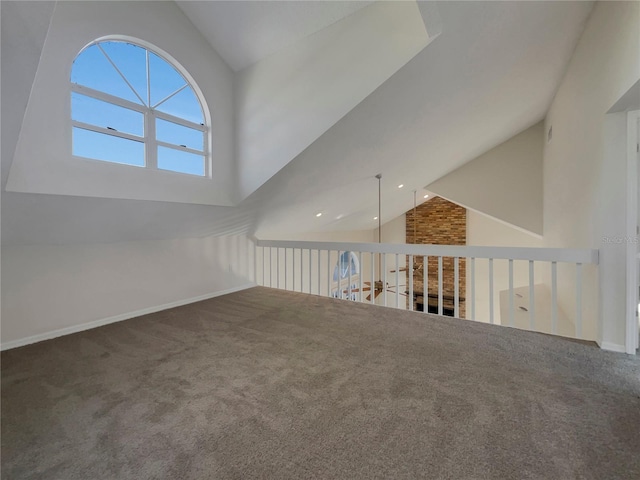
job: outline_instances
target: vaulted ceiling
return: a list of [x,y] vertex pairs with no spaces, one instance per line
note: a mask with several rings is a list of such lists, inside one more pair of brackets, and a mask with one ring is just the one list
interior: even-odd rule
[[[437,9],[441,33],[416,54],[404,59],[394,73],[335,119],[291,157],[275,168],[250,195],[234,207],[208,206],[134,200],[93,198],[6,192],[4,188],[53,9],[51,2],[2,2],[2,244],[109,242],[240,233],[245,232],[264,237],[304,232],[374,228],[377,209],[377,173],[383,173],[383,221],[390,220],[413,206],[413,193],[543,119],[589,14],[592,2],[439,2],[428,7]],[[237,75],[263,61],[308,41],[339,22],[366,10],[371,2],[180,2],[175,15],[185,14]]]

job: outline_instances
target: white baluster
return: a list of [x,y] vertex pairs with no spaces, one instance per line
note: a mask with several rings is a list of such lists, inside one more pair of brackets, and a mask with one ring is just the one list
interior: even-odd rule
[[552,277],[551,282],[552,304],[551,314],[552,318],[552,333],[557,334],[558,309],[557,300],[557,262],[553,261],[555,262],[551,262],[551,269]]
[[413,312],[413,303],[414,305],[413,298],[414,298],[413,293],[413,285],[414,281],[413,268],[413,255],[409,255],[407,272],[409,276],[409,293],[408,298],[409,310]]
[[582,264],[577,262],[576,267],[576,315],[575,332],[578,339],[582,338]]
[[423,313],[428,313],[429,288],[428,267],[428,256],[423,256]]
[[[308,291],[310,295],[312,292],[312,250],[308,248],[309,272],[308,278],[309,280],[309,289]],[[301,267],[301,277],[302,275],[302,265]]]
[[331,278],[332,274],[331,269],[331,250],[327,250],[327,288],[328,286],[327,292],[327,296],[330,297],[331,295],[331,284],[332,280]]
[[476,299],[475,290],[475,258],[472,257],[471,259],[471,319],[474,320],[476,319],[475,310]]
[[459,258],[454,256],[454,315],[456,318],[460,318],[459,303]]
[[439,255],[438,260],[438,315],[443,315],[443,257]]
[[352,292],[351,285],[352,280],[351,271],[351,261],[352,261],[351,257],[351,253],[349,250],[348,257],[348,284],[347,291],[348,299],[351,300],[351,290]]
[[321,251],[319,248],[317,251],[317,272],[318,276],[317,289],[317,293],[319,297],[321,294]]
[[493,289],[494,291],[493,284],[493,258],[489,258],[489,296],[490,318],[490,323],[494,325],[494,296]]
[[386,258],[386,254],[382,254],[382,264],[381,268],[383,275],[383,283],[382,288],[383,288],[382,292],[383,296],[383,305],[387,307],[387,290],[386,292],[387,284],[387,275]]
[[535,330],[535,302],[534,279],[534,263],[531,259],[529,262],[529,320],[530,318],[529,325],[530,330]]
[[399,308],[399,287],[400,289],[399,282],[399,254],[395,253],[395,280],[396,290],[395,294],[396,304],[396,308]]
[[375,253],[371,251],[371,278],[370,299],[372,304],[376,303],[375,302]]
[[515,327],[515,309],[514,288],[514,284],[513,259],[509,259],[509,323],[511,327]]
[[358,273],[359,281],[359,293],[358,297],[362,303],[363,297],[363,272],[362,255],[362,251],[358,252],[359,270],[359,275]]

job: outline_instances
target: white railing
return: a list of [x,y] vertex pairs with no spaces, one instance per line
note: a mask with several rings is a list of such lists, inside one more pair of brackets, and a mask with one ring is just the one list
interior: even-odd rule
[[[589,309],[589,335],[584,336],[584,277],[588,278],[589,296],[595,295],[594,285],[597,281],[598,250],[574,249],[428,245],[257,240],[255,274],[257,283],[264,286],[412,310],[416,306],[424,311],[458,317],[578,338],[593,338],[597,330],[595,314]],[[414,288],[414,282],[421,282],[422,290]],[[584,266],[589,269],[585,276]]]

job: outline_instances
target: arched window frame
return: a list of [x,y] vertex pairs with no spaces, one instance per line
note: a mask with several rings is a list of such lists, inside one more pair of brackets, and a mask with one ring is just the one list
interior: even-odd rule
[[[77,59],[87,48],[109,41],[129,43],[146,50],[146,67],[149,72],[149,52],[153,53],[166,62],[178,72],[185,81],[186,85],[180,91],[188,86],[194,93],[201,109],[204,122],[200,124],[163,112],[145,104],[144,100],[139,104],[126,99],[79,84],[69,81],[71,91],[141,113],[144,117],[144,133],[142,137],[78,121],[71,118],[71,126],[87,130],[143,143],[145,163],[143,168],[171,174],[186,175],[190,177],[212,178],[211,137],[211,124],[209,111],[204,97],[197,84],[182,65],[161,49],[142,40],[130,37],[113,35],[99,38],[84,46],[76,56]],[[184,152],[200,155],[204,156],[204,176],[197,175],[158,168],[158,146],[165,147]],[[199,131],[203,133],[203,151],[158,140],[156,134],[156,119],[164,120]],[[118,73],[139,98],[138,94],[115,64],[111,63]],[[147,95],[150,95],[150,79],[147,75]],[[73,62],[70,73],[73,74]],[[86,158],[73,155],[77,158]],[[176,91],[171,96],[180,92]]]
[[[358,283],[360,272],[360,263],[358,257],[354,251],[342,251],[339,256],[334,267],[332,278],[336,288],[332,288],[331,294],[335,298],[347,299],[356,301],[360,300],[361,293],[358,287]],[[351,278],[351,282],[343,286],[343,281]]]

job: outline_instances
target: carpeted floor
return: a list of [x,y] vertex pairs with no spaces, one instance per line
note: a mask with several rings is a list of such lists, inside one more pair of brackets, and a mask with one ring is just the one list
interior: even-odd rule
[[557,338],[517,330],[263,288],[248,290],[2,353],[2,479],[10,479],[326,479],[640,479],[640,359]]

